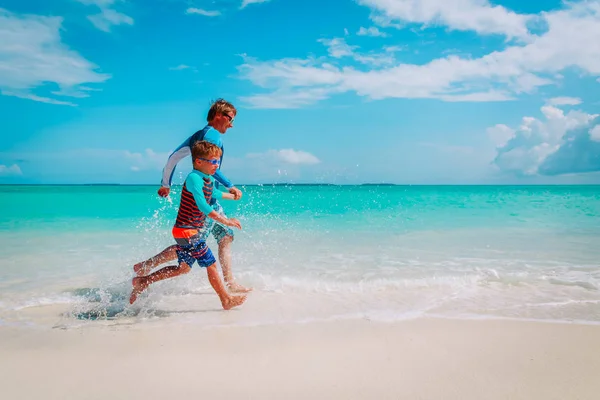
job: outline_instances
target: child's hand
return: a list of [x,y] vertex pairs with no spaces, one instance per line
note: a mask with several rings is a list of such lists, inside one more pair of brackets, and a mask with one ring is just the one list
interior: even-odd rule
[[242,228],[240,221],[235,218],[230,218],[228,221],[227,225],[231,227],[235,227],[241,230]]

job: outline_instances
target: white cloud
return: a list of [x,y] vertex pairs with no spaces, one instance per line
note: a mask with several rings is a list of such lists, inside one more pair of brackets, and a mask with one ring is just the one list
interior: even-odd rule
[[60,32],[62,28],[62,18],[31,15],[19,15],[0,8],[0,89],[3,95],[13,96],[53,104],[73,105],[73,103],[54,99],[33,93],[34,89],[50,84],[57,85],[61,90],[53,92],[63,96],[80,97],[87,96],[86,92],[91,89],[80,85],[103,82],[110,78],[110,75],[96,72],[97,66],[88,61],[78,53],[70,49],[61,41]]
[[393,45],[391,46],[384,46],[383,49],[387,52],[392,53],[402,51],[406,49],[406,46],[401,46]]
[[240,7],[242,9],[252,4],[257,4],[267,2],[271,0],[242,0],[242,3]]
[[244,64],[239,67],[244,77],[250,80],[257,85],[263,87],[307,87],[325,85],[331,85],[342,82],[342,78],[338,68],[328,63],[324,63],[314,59],[284,59],[271,62],[261,62],[246,56]]
[[[1,90],[0,94],[7,96],[11,96],[35,101],[50,104],[60,105],[77,106],[75,103],[64,101],[62,101],[46,97],[40,96],[35,95],[30,93],[16,92]],[[80,96],[76,95],[75,98]]]
[[589,135],[590,133],[590,138],[591,140],[596,142],[600,142],[600,124],[598,125],[597,125],[592,129],[590,130]]
[[216,17],[221,15],[221,12],[216,10],[211,11],[197,8],[189,8],[186,10],[186,14],[196,14],[205,16],[210,17]]
[[582,100],[578,98],[570,97],[557,97],[549,99],[548,104],[553,105],[578,105],[582,103]]
[[[80,86],[75,90],[71,88],[63,88],[57,91],[53,91],[50,93],[58,96],[62,96],[80,98],[86,98],[90,96],[88,92],[97,91],[102,91],[102,89],[86,87],[84,86]],[[69,103],[67,105],[73,105],[75,104]],[[64,103],[65,102],[60,102],[56,104]]]
[[129,16],[117,11],[110,7],[115,3],[122,0],[75,0],[81,3],[88,6],[92,5],[98,7],[101,11],[97,14],[88,16],[88,18],[95,27],[105,32],[110,32],[112,27],[118,25],[134,25],[134,20]]
[[124,151],[122,153],[131,164],[131,171],[156,170],[161,170],[164,166],[169,154],[167,153],[158,153],[148,147],[143,153]]
[[359,32],[358,30],[357,35],[362,36],[384,37],[386,37],[389,35],[381,31],[376,27],[370,27],[368,28],[360,27]]
[[503,101],[514,100],[514,97],[505,92],[498,91],[494,90],[490,90],[485,92],[468,93],[462,94],[441,94],[436,97],[439,99],[448,102],[489,102],[496,101],[494,102]]
[[377,24],[387,20],[386,26],[395,21],[403,23],[436,24],[443,25],[455,30],[471,30],[481,34],[501,34],[511,38],[527,38],[529,34],[526,23],[531,20],[531,16],[518,14],[501,6],[491,4],[486,0],[357,0],[359,4],[366,6],[372,9],[374,13],[372,18]]
[[0,165],[0,176],[17,176],[22,175],[22,172],[20,168],[17,164],[14,164],[10,166],[2,165]]
[[312,165],[320,163],[320,160],[315,156],[310,153],[303,151],[291,149],[282,149],[280,150],[270,150],[265,153],[251,153],[246,156],[249,158],[262,158],[260,159],[268,158],[277,161],[289,164],[302,165]]
[[321,39],[317,40],[328,48],[328,52],[330,56],[336,58],[340,58],[353,55],[355,50],[359,46],[351,46],[346,43],[345,39],[341,38],[335,38],[331,39]]
[[[581,74],[600,75],[600,10],[599,3],[584,2],[570,5],[566,9],[545,13],[540,16],[546,22],[548,30],[542,34],[531,36],[527,44],[509,46],[505,50],[492,52],[480,58],[462,57],[451,55],[436,59],[424,64],[408,64],[402,63],[383,69],[368,69],[335,65],[336,60],[349,56],[360,63],[355,46],[349,46],[342,38],[320,40],[329,47],[329,53],[333,60],[321,58],[298,59],[294,58],[269,61],[257,61],[249,57],[240,68],[241,76],[264,88],[290,92],[319,88],[330,95],[336,93],[351,92],[374,99],[393,98],[434,98],[446,101],[487,101],[510,100],[521,94],[533,92],[541,86],[554,84],[560,72],[569,69],[577,69]],[[386,65],[387,59],[377,64],[363,58],[366,67]]]
[[492,142],[499,148],[505,146],[508,141],[513,137],[514,137],[515,131],[507,126],[503,124],[498,124],[492,127],[487,128],[487,133]]
[[87,17],[92,23],[97,28],[105,32],[110,32],[112,27],[112,26],[124,24],[129,25],[133,25],[134,21],[132,18],[124,14],[111,9],[102,9],[100,13],[93,15]]
[[494,163],[503,171],[524,175],[554,175],[568,173],[596,171],[600,170],[600,142],[596,147],[590,140],[591,134],[598,126],[589,131],[590,126],[599,114],[588,114],[584,112],[573,110],[565,114],[563,110],[551,105],[546,105],[540,108],[545,120],[529,117],[523,117],[521,124],[518,128],[512,129],[504,125],[498,125],[488,129],[488,133],[493,141],[498,145],[497,153]]
[[371,53],[367,54],[358,54],[354,55],[354,59],[359,62],[366,65],[376,67],[385,66],[389,66],[395,62],[395,58],[389,52],[386,54]]
[[357,52],[358,46],[352,46],[347,43],[344,38],[334,38],[332,39],[321,39],[317,40],[328,48],[328,54],[332,57],[338,59],[346,57],[349,57],[360,63],[367,65],[376,66],[391,65],[396,59],[390,54],[394,52],[386,48],[384,53],[376,53],[374,52],[365,54]]
[[288,91],[276,91],[268,94],[243,97],[245,96],[240,97],[241,101],[246,103],[250,108],[285,109],[296,108],[312,104],[317,101],[327,98],[329,92],[323,89],[317,88],[315,89],[310,89],[290,92]]

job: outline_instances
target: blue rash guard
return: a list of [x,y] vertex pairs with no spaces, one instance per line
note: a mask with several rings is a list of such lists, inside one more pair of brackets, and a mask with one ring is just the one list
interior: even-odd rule
[[223,158],[224,150],[220,132],[208,125],[202,129],[193,134],[180,145],[169,157],[163,171],[161,185],[163,187],[170,187],[172,182],[172,178],[179,161],[186,157],[191,155],[191,148],[195,142],[204,140],[212,143],[218,146],[222,152],[218,169],[213,176],[215,180],[223,185],[228,189],[234,186],[223,174],[220,169]]

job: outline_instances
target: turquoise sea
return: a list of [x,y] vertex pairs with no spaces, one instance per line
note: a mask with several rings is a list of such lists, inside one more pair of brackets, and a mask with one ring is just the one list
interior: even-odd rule
[[[159,252],[173,243],[170,232],[177,210],[180,188],[174,188],[169,199],[158,198],[155,186],[0,186],[0,325],[24,325],[34,327],[79,327],[94,324],[134,324],[138,326],[178,322],[210,326],[302,323],[310,321],[361,318],[385,322],[418,317],[465,318],[505,318],[600,323],[600,186],[395,186],[261,185],[240,187],[245,194],[240,202],[222,201],[227,214],[240,220],[244,229],[237,232],[233,248],[233,272],[240,283],[254,287],[246,303],[238,309],[223,313],[203,270],[196,267],[190,274],[153,285],[132,307],[128,303],[133,264]],[[211,237],[209,244],[216,254],[216,245]]]

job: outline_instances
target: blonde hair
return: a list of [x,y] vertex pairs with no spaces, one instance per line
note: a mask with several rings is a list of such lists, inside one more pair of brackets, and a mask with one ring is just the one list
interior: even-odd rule
[[217,146],[207,141],[199,141],[193,144],[191,151],[192,157],[194,161],[199,158],[220,157],[222,153],[221,149]]
[[217,113],[222,114],[229,112],[233,113],[235,117],[237,113],[236,108],[229,102],[221,98],[212,102],[212,103],[207,115],[207,122],[211,122],[215,117]]

